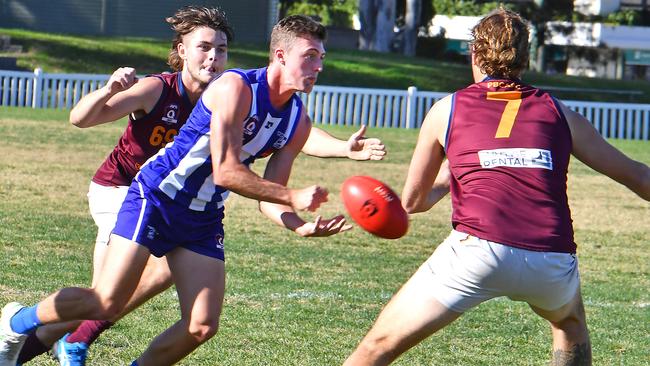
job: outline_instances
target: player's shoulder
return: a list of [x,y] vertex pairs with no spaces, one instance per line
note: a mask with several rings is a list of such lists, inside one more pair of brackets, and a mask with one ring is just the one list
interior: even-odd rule
[[454,94],[449,94],[441,99],[434,103],[427,116],[429,118],[447,118],[452,109],[452,106],[454,98]]
[[250,88],[248,83],[244,76],[236,72],[225,72],[210,83],[206,89],[207,90],[227,92],[235,92],[238,90],[246,88],[246,89]]
[[454,98],[454,94],[452,93],[453,94],[448,94],[448,95],[435,102],[433,108],[441,109],[446,108],[450,108],[452,104]]
[[221,103],[230,103],[234,101],[243,106],[249,104],[252,97],[252,93],[250,85],[238,73],[227,72],[210,82],[206,89],[201,96],[203,102],[211,111]]
[[158,99],[162,93],[165,88],[165,84],[163,80],[159,78],[155,77],[145,77],[138,80],[138,82],[131,88],[133,93],[152,98]]

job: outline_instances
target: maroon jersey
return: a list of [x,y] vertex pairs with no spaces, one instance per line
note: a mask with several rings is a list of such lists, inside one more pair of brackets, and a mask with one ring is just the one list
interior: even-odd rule
[[488,79],[454,93],[446,145],[446,149],[451,171],[452,223],[455,229],[483,239],[529,250],[541,251],[575,253],[572,223],[566,192],[567,169],[572,148],[570,131],[566,119],[552,96],[542,90],[511,80]]
[[173,140],[181,126],[185,123],[191,112],[193,107],[186,93],[181,80],[181,72],[170,74],[159,74],[149,76],[160,78],[163,82],[163,90],[158,101],[152,110],[144,117],[134,120],[132,114],[129,118],[127,127],[114,149],[97,171],[92,180],[99,185],[108,186],[128,186],[144,162]]

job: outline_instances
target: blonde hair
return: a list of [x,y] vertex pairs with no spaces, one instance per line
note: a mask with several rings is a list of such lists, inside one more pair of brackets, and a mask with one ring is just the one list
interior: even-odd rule
[[166,22],[170,24],[172,29],[175,33],[168,59],[168,65],[175,71],[181,71],[183,67],[183,61],[179,55],[177,50],[178,44],[182,43],[182,36],[190,33],[199,27],[207,27],[221,31],[225,34],[229,43],[233,37],[233,31],[228,22],[225,14],[220,8],[214,8],[191,6],[180,8],[173,16],[166,18]]
[[472,51],[474,55],[474,61],[481,71],[490,77],[517,78],[527,68],[529,57],[529,32],[527,22],[518,14],[507,9],[500,8],[485,16],[472,30]]
[[308,17],[303,15],[293,15],[284,18],[277,23],[273,28],[271,35],[270,48],[270,54],[269,59],[273,62],[274,52],[275,50],[281,47],[291,48],[295,39],[299,37],[309,37],[320,40],[324,42],[326,40],[327,34],[325,27],[323,25]]

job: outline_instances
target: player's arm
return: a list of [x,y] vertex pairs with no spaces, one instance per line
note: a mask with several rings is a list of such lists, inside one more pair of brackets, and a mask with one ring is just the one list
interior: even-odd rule
[[327,201],[327,191],[317,185],[297,190],[290,189],[283,185],[264,179],[253,172],[240,162],[239,158],[242,147],[243,124],[251,106],[252,96],[251,90],[238,74],[231,73],[210,84],[202,96],[204,103],[212,112],[210,138],[210,146],[212,161],[214,183],[246,197],[261,201],[266,201],[278,203],[290,206],[298,210],[306,210],[315,211],[321,203]]
[[448,170],[443,170],[438,180],[436,180],[444,159],[444,151],[443,146],[451,105],[451,97],[446,97],[434,105],[426,116],[421,128],[418,139],[409,168],[402,194],[402,204],[408,213],[414,213],[427,211],[447,193],[449,184],[449,177]]
[[449,193],[450,188],[450,184],[451,174],[449,166],[449,162],[446,158],[442,163],[434,180],[434,182],[428,197],[428,202],[433,206]]
[[573,150],[572,154],[581,161],[593,169],[607,176],[624,185],[644,199],[650,201],[650,167],[643,163],[631,159],[607,142],[597,131],[585,117],[571,110],[563,104],[560,104],[563,112],[567,119],[571,133]]
[[351,135],[347,141],[336,138],[325,131],[319,128],[312,126],[308,139],[303,147],[302,152],[315,157],[343,157],[355,160],[382,160],[386,154],[385,147],[380,139],[364,137],[366,126],[362,125],[359,130]]
[[[302,236],[329,236],[340,232],[349,230],[351,226],[346,224],[345,218],[341,215],[335,217],[331,219],[323,219],[319,216],[312,222],[307,222],[301,219],[291,207],[287,205],[261,201],[259,203],[260,211],[268,217],[274,222],[291,230]],[[291,140],[281,149],[272,155],[265,169],[264,178],[270,181],[286,186],[288,182],[294,160],[302,148],[309,135],[311,127],[311,123],[304,112],[300,122]]]
[[71,123],[76,126],[82,128],[90,127],[117,120],[131,113],[138,112],[145,114],[151,111],[160,97],[164,86],[160,79],[151,77],[138,81],[134,68],[123,67],[116,70],[111,76],[109,80],[103,87],[84,96],[71,111],[69,118]]

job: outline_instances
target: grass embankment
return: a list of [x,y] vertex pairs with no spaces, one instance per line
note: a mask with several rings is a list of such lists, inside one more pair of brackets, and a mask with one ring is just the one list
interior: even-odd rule
[[[28,70],[39,67],[48,72],[79,73],[100,73],[109,74],[118,66],[131,66],[136,68],[140,74],[155,73],[167,70],[166,59],[171,40],[127,38],[84,37],[0,28],[0,34],[11,35],[12,43],[22,45],[25,52],[17,56],[18,66]],[[319,85],[326,85],[399,89],[415,86],[422,90],[448,92],[464,87],[471,82],[471,74],[468,65],[423,58],[409,58],[399,55],[359,51],[329,49],[325,69],[319,78]],[[650,103],[650,83],[639,81],[609,80],[561,75],[550,75],[527,72],[523,78],[528,82],[545,86],[591,90],[602,90],[602,92],[587,91],[555,92],[560,99]],[[268,51],[267,45],[241,44],[234,42],[230,49],[229,67],[247,68],[258,67],[267,63]],[[622,95],[605,92],[607,90],[630,91],[641,91],[642,95]]]

